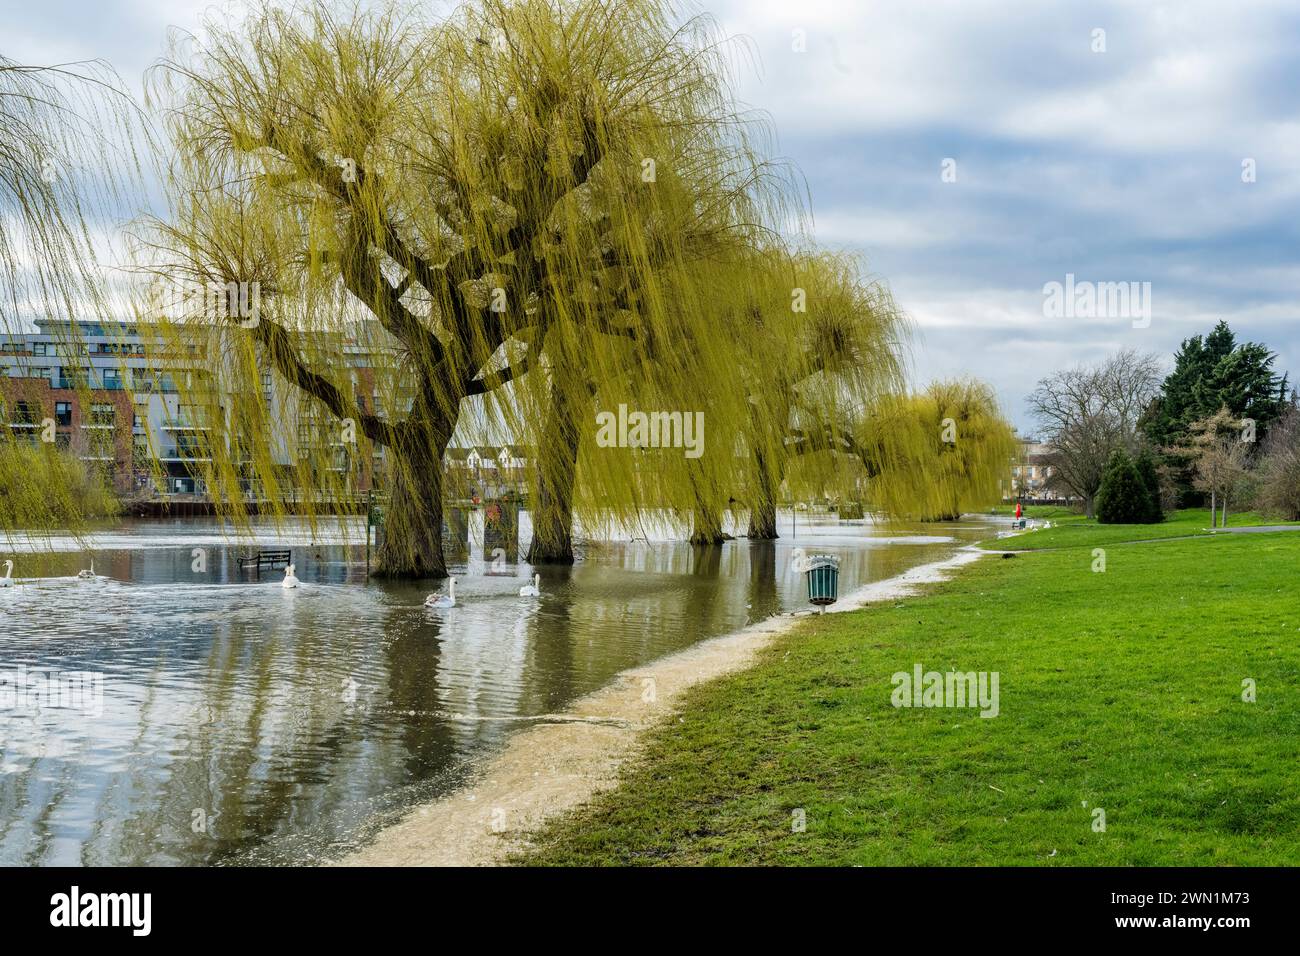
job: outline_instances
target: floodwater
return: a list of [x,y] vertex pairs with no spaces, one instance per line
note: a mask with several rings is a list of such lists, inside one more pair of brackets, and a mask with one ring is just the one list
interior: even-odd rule
[[[982,523],[883,528],[855,522],[790,525],[787,517],[779,542],[732,541],[710,549],[655,538],[588,543],[577,566],[540,568],[542,597],[523,600],[517,591],[534,573],[526,564],[483,558],[482,528],[471,529],[472,557],[456,566],[458,606],[447,610],[426,610],[422,600],[437,585],[367,581],[361,529],[341,538],[299,527],[260,529],[254,546],[292,548],[301,588],[284,590],[281,571],[240,572],[236,543],[210,520],[130,521],[98,533],[83,552],[70,540],[0,555],[15,562],[16,587],[0,589],[0,865],[215,865],[308,863],[342,854],[414,805],[452,789],[509,735],[609,682],[618,672],[766,617],[807,607],[804,582],[789,565],[792,547],[841,557],[840,593],[949,556],[957,546],[990,534]],[[76,577],[94,559],[94,579]]]

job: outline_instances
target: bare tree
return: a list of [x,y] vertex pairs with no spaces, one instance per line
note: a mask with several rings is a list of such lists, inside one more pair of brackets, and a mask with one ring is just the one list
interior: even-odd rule
[[1052,469],[1051,484],[1084,500],[1088,517],[1093,515],[1094,500],[1112,452],[1121,449],[1133,456],[1142,442],[1137,423],[1159,390],[1162,370],[1157,356],[1125,348],[1097,365],[1067,368],[1041,380],[1027,401],[1032,414],[1039,422],[1052,449],[1047,460]]
[[1260,479],[1260,507],[1267,513],[1280,515],[1288,520],[1300,520],[1300,410],[1291,407],[1269,430],[1268,436],[1261,450]]
[[1227,525],[1229,500],[1238,497],[1245,486],[1249,475],[1249,444],[1242,439],[1242,422],[1235,418],[1225,406],[1214,415],[1190,424],[1189,446],[1178,450],[1192,460],[1194,471],[1194,488],[1211,494],[1211,526],[1220,526],[1218,506],[1222,505],[1222,527]]

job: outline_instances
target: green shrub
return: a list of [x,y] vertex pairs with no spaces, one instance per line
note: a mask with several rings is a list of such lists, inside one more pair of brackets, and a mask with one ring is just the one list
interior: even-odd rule
[[1096,501],[1096,514],[1100,524],[1149,524],[1160,520],[1158,493],[1153,494],[1149,485],[1131,458],[1125,452],[1117,451],[1112,456],[1103,477]]
[[1155,459],[1149,450],[1144,450],[1133,463],[1138,475],[1147,491],[1148,499],[1147,517],[1139,523],[1157,523],[1165,520],[1162,505],[1162,489]]

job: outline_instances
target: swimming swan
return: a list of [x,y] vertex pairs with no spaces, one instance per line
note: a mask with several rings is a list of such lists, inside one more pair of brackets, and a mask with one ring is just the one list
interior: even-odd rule
[[540,574],[535,573],[532,585],[525,585],[520,587],[518,593],[520,597],[540,597]]
[[282,588],[288,589],[297,588],[299,585],[299,580],[294,573],[296,565],[290,564],[285,567],[285,576],[281,584]]
[[456,578],[452,577],[449,580],[449,590],[448,594],[444,595],[440,592],[436,592],[428,596],[425,601],[425,606],[431,608],[451,608],[456,606],[455,588]]
[[83,580],[94,580],[96,576],[94,570],[94,562],[92,557],[90,568],[88,570],[84,569],[78,572],[77,578]]
[[12,560],[6,560],[4,563],[6,570],[4,577],[0,579],[0,588],[3,588],[15,586],[15,583],[11,576],[14,564]]

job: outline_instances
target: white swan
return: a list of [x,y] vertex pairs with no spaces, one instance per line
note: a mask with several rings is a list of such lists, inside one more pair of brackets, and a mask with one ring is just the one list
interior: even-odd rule
[[790,567],[793,572],[798,573],[804,573],[807,569],[808,561],[805,549],[797,547],[791,550],[790,559]]
[[456,578],[452,577],[449,580],[449,592],[445,595],[440,592],[436,592],[426,597],[425,606],[431,608],[451,608],[456,606],[455,588]]
[[4,563],[6,570],[4,577],[0,579],[0,588],[11,587],[16,585],[11,576],[14,565],[12,560],[6,560]]
[[282,588],[289,589],[297,588],[299,585],[299,580],[294,574],[296,566],[293,564],[288,564],[285,569],[285,576],[281,584]]
[[84,569],[78,572],[77,578],[83,580],[94,580],[96,576],[94,570],[94,562],[92,557],[90,569]]
[[520,597],[540,597],[540,574],[534,573],[533,585],[525,585],[520,587],[518,593]]

